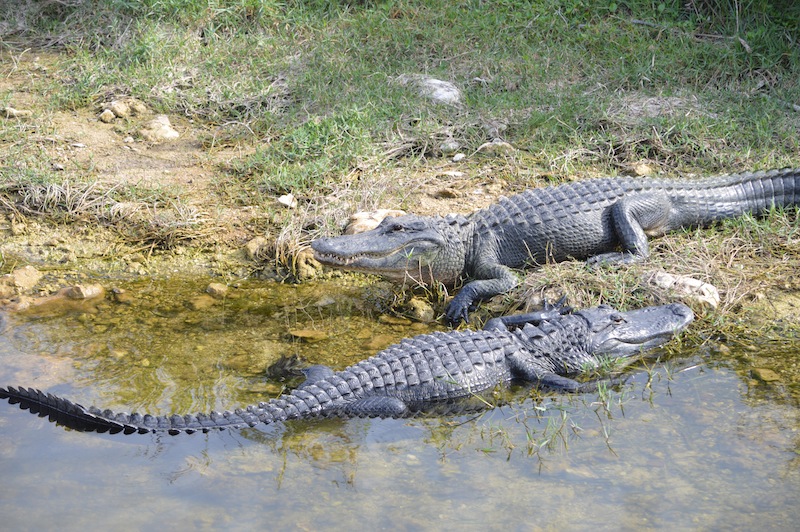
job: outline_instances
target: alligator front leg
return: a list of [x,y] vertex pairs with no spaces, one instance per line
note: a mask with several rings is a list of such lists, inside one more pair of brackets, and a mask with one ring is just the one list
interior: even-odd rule
[[562,316],[570,313],[573,309],[566,304],[566,296],[562,296],[554,305],[544,300],[542,310],[532,312],[523,314],[497,317],[491,319],[486,322],[483,328],[485,330],[491,330],[506,331],[510,328],[520,327],[529,324],[537,325],[546,320],[556,319]]
[[592,265],[608,263],[621,264],[628,264],[642,260],[649,255],[648,234],[652,236],[663,234],[666,230],[672,206],[669,196],[662,192],[636,194],[622,199],[611,206],[611,221],[618,240],[623,251],[603,253],[589,258],[587,262]]
[[476,302],[511,290],[519,284],[518,276],[509,268],[498,263],[487,267],[480,268],[474,275],[478,280],[467,283],[458,293],[448,305],[445,312],[447,321],[451,324],[456,325],[462,321],[469,322],[468,314]]

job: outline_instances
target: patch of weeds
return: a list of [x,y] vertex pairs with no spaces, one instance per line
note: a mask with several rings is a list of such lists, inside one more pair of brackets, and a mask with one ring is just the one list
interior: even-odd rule
[[266,196],[289,193],[304,194],[313,186],[316,194],[322,192],[331,175],[350,171],[357,163],[359,155],[363,154],[370,139],[369,132],[364,123],[365,115],[357,111],[350,111],[327,117],[312,119],[288,131],[245,158],[234,161],[231,166],[231,171],[249,182],[249,186]]

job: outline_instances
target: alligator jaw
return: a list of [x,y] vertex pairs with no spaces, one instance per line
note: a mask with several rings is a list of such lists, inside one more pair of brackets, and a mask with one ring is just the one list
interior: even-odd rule
[[311,245],[316,260],[323,264],[338,268],[382,275],[394,280],[403,281],[410,277],[415,279],[429,277],[442,250],[446,248],[447,243],[438,226],[439,221],[433,218],[410,216],[387,218],[376,228],[362,233],[315,240]]
[[424,283],[428,283],[434,280],[430,270],[431,262],[425,253],[420,253],[416,247],[409,246],[410,250],[404,246],[388,254],[377,254],[365,253],[349,256],[344,256],[333,253],[322,253],[315,251],[314,258],[322,264],[346,270],[378,275],[397,282],[403,282],[409,280]]

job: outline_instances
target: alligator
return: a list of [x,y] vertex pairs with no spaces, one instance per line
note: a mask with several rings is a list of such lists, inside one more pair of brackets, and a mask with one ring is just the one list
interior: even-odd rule
[[561,302],[532,313],[490,319],[483,329],[431,333],[405,339],[369,358],[337,372],[325,366],[314,366],[305,369],[307,380],[294,390],[266,402],[220,413],[161,416],[119,413],[93,407],[87,408],[63,398],[31,388],[15,387],[0,388],[0,398],[74,430],[130,434],[156,432],[178,433],[207,432],[213,429],[236,428],[314,417],[406,417],[431,411],[443,405],[479,398],[481,394],[516,380],[528,381],[540,387],[569,392],[586,392],[595,389],[601,380],[578,382],[574,377],[600,365],[604,359],[624,359],[665,343],[693,320],[693,313],[686,305],[675,303],[622,312],[605,305],[574,312]]
[[423,284],[438,283],[451,287],[470,279],[453,298],[445,310],[446,319],[453,324],[468,320],[468,313],[478,301],[509,291],[520,283],[513,270],[572,259],[589,259],[590,263],[631,263],[646,258],[649,253],[647,237],[684,227],[701,226],[749,212],[757,216],[774,207],[796,205],[800,200],[800,168],[725,175],[701,180],[678,180],[647,178],[600,178],[543,188],[530,189],[466,216],[454,215],[431,217],[412,215],[385,218],[375,229],[359,234],[317,239],[311,245],[317,261],[336,268],[379,274],[399,282],[410,280]]

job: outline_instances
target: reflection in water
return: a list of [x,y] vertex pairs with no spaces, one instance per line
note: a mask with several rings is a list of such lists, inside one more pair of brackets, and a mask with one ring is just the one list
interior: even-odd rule
[[[70,432],[4,403],[0,405],[0,513],[9,529],[126,527],[136,529],[162,526],[165,518],[199,528],[425,528],[449,526],[467,529],[730,528],[789,529],[800,518],[799,415],[796,374],[798,347],[786,328],[746,346],[729,340],[729,349],[690,350],[663,363],[649,360],[618,390],[575,396],[538,396],[525,387],[513,387],[496,398],[502,407],[478,413],[396,420],[310,420],[244,430],[178,436],[154,435],[113,436]],[[264,369],[282,355],[297,355],[307,361],[343,367],[375,352],[371,337],[383,333],[397,339],[427,331],[400,325],[379,325],[358,308],[358,292],[258,284],[238,286],[228,299],[200,309],[194,299],[205,285],[197,281],[127,284],[130,302],[104,301],[93,310],[36,316],[3,316],[8,325],[0,334],[0,383],[37,386],[85,404],[158,413],[229,408],[278,394],[282,384],[265,380]],[[782,379],[771,383],[753,377],[752,367],[772,368]],[[323,331],[319,338],[298,340],[287,333],[290,329]],[[332,303],[321,294],[334,294]]]

